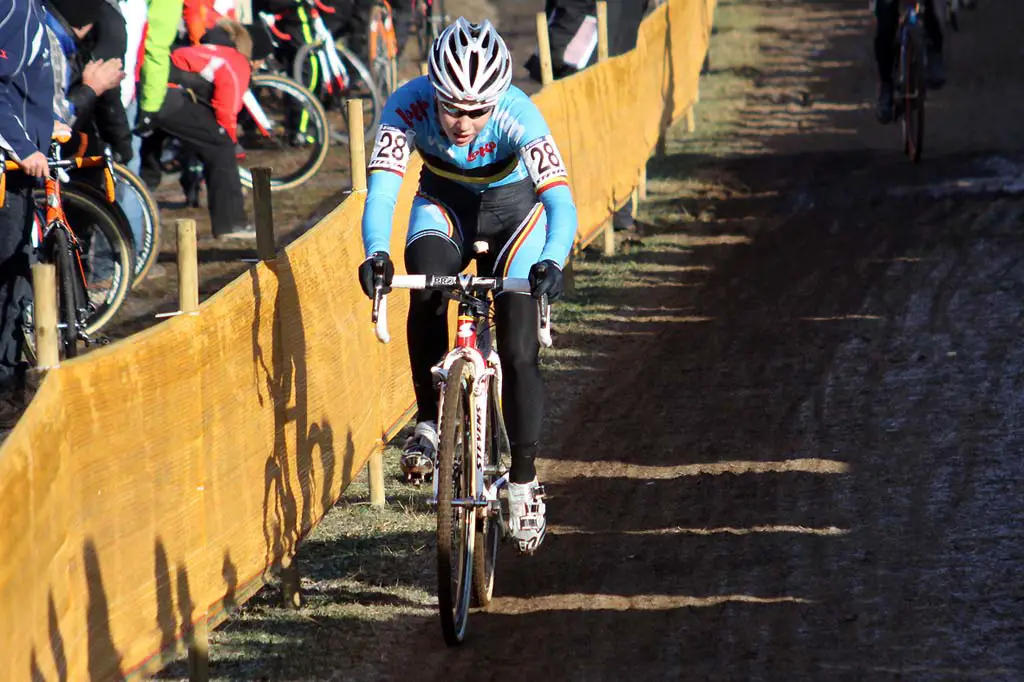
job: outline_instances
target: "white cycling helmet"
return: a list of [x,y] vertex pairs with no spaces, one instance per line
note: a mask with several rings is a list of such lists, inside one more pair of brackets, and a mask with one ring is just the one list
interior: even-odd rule
[[485,20],[480,24],[470,24],[464,17],[459,17],[455,22],[445,28],[432,45],[428,59],[428,77],[440,99],[449,103],[482,107],[493,105],[510,86],[512,74],[511,56],[504,42],[490,22]]

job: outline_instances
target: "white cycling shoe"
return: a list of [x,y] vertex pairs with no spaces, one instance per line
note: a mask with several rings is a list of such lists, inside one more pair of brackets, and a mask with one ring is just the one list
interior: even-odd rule
[[400,463],[401,468],[405,476],[406,482],[416,485],[432,481],[436,461],[438,445],[438,436],[436,423],[431,421],[417,423],[413,435],[409,437],[404,445]]
[[521,554],[532,554],[541,546],[546,534],[544,490],[536,478],[531,482],[523,484],[508,483],[509,515],[509,531]]

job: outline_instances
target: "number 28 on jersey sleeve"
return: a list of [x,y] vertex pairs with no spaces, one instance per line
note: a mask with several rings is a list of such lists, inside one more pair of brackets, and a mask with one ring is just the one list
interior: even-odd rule
[[551,135],[545,135],[527,144],[520,150],[520,154],[538,194],[546,190],[559,185],[568,185],[567,170],[558,148]]
[[406,133],[400,129],[389,125],[381,125],[377,133],[375,143],[368,166],[368,170],[386,170],[401,175],[405,174],[410,155],[409,142]]

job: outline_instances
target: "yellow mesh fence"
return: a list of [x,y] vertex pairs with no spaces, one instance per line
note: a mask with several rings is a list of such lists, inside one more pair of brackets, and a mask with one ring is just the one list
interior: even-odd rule
[[[408,297],[391,296],[392,344],[378,344],[369,321],[369,306],[353,273],[363,258],[359,226],[365,195],[353,195],[275,261],[256,265],[202,305],[200,314],[170,319],[147,331],[67,363],[47,376],[29,409],[0,450],[0,662],[4,680],[109,680],[156,668],[187,641],[194,623],[219,616],[259,587],[267,570],[290,560],[300,540],[326,512],[413,403],[403,332]],[[580,238],[586,241],[628,196],[660,134],[694,102],[715,0],[670,0],[644,22],[636,50],[550,86],[535,97],[565,155],[580,216]],[[414,161],[398,203],[395,225],[405,225],[419,170]],[[402,253],[404,230],[395,229],[391,252]]]

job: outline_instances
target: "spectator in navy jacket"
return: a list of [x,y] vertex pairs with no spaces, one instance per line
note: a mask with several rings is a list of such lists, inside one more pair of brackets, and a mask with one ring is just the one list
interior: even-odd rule
[[25,372],[27,368],[22,362],[23,337],[22,328],[24,314],[32,299],[30,267],[33,254],[30,239],[32,216],[32,188],[47,171],[46,153],[54,126],[54,84],[50,56],[50,43],[45,33],[43,12],[38,0],[5,0],[0,7],[0,147],[9,158],[17,161],[24,173],[13,172],[7,177],[5,204],[0,210],[0,428],[11,428],[23,409]]

